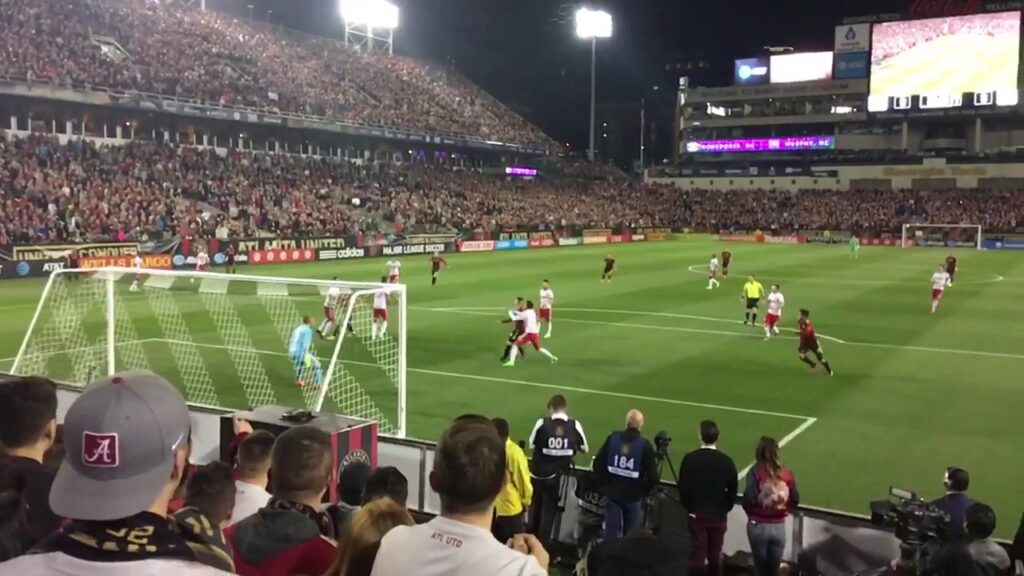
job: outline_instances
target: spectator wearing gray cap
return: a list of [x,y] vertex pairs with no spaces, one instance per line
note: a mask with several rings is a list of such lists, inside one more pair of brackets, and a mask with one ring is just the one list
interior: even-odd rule
[[177,521],[167,516],[167,506],[189,463],[191,419],[182,394],[164,379],[150,372],[135,371],[116,374],[89,384],[71,406],[64,421],[66,452],[50,493],[50,505],[57,515],[71,519],[59,532],[41,544],[37,554],[26,555],[0,566],[0,575],[151,576],[170,574],[177,576],[232,574],[233,566],[220,529],[200,516]]

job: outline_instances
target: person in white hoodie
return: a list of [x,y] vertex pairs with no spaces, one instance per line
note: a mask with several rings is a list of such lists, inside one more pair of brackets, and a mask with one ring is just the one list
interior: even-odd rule
[[64,425],[66,452],[50,493],[50,505],[56,515],[70,519],[61,529],[24,556],[0,564],[0,576],[213,576],[235,573],[232,560],[220,528],[191,507],[170,518],[167,513],[168,506],[189,465],[191,421],[183,396],[167,381],[150,372],[133,371],[116,374],[91,383],[69,408]]

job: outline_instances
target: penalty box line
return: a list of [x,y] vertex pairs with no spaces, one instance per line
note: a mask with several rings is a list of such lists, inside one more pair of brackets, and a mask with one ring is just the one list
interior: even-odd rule
[[[416,368],[407,368],[408,372],[463,379],[467,379],[576,393],[691,407],[789,419],[803,421],[802,428],[797,428],[801,432],[817,419],[803,415],[757,409],[714,404],[630,394],[625,393],[503,378]],[[246,350],[263,355],[288,357],[286,352],[272,350],[248,349],[217,344],[210,344],[159,338],[146,339],[121,343],[126,344],[154,342],[173,344],[192,345],[198,347],[226,350]],[[343,356],[339,356],[339,362],[372,367],[381,367],[378,364],[351,360],[346,360]]]

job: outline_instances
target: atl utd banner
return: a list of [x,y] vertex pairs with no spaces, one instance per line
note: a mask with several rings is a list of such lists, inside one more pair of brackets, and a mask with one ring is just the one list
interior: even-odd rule
[[139,244],[132,242],[104,242],[99,243],[30,245],[17,245],[0,247],[0,259],[22,261],[41,261],[65,258],[76,250],[82,258],[132,256],[139,252]]

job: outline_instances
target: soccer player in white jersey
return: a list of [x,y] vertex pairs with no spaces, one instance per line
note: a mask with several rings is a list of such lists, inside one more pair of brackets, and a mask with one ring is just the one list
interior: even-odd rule
[[709,290],[719,286],[720,282],[717,278],[719,267],[719,261],[716,254],[712,254],[708,269],[709,281],[707,288]]
[[[318,333],[320,337],[329,340],[334,338],[334,333],[336,326],[336,312],[341,300],[342,291],[339,286],[333,285],[328,288],[323,305],[325,318],[321,323],[318,329]],[[334,276],[333,280],[339,279]]]
[[528,343],[532,344],[535,349],[549,358],[553,364],[559,360],[550,351],[540,346],[540,328],[533,302],[528,300],[526,304],[526,309],[521,311],[508,311],[509,318],[515,321],[525,321],[525,333],[518,338],[510,351],[508,362],[504,363],[503,366],[508,367],[513,367],[517,356],[518,348],[524,346]]
[[[200,249],[196,257],[196,268],[197,272],[204,272],[208,271],[210,259],[208,254],[204,249]],[[191,278],[190,282],[194,283],[195,278]]]
[[773,284],[771,290],[767,297],[768,307],[764,320],[765,340],[767,340],[774,335],[776,336],[780,334],[777,324],[781,318],[782,310],[785,305],[785,299],[778,284]]
[[400,275],[401,263],[396,260],[389,260],[386,265],[388,271],[387,282],[392,283],[398,283],[400,279]]
[[[386,333],[388,316],[388,303],[389,295],[387,289],[381,288],[374,295],[374,300],[372,316],[373,321],[372,328],[372,340],[376,340],[378,336],[384,337]],[[387,281],[388,277],[381,277],[382,284]]]
[[940,264],[931,278],[932,292],[931,313],[935,315],[945,289],[950,284],[950,276],[946,271],[944,264]]
[[136,254],[133,260],[133,266],[136,270],[133,281],[130,287],[130,292],[135,292],[139,290],[139,285],[142,278],[142,272],[144,269],[144,262],[141,255]]
[[552,319],[554,294],[549,285],[549,282],[546,278],[542,283],[542,287],[539,293],[540,299],[539,321],[547,323],[547,328],[544,338],[551,338],[552,330]]

